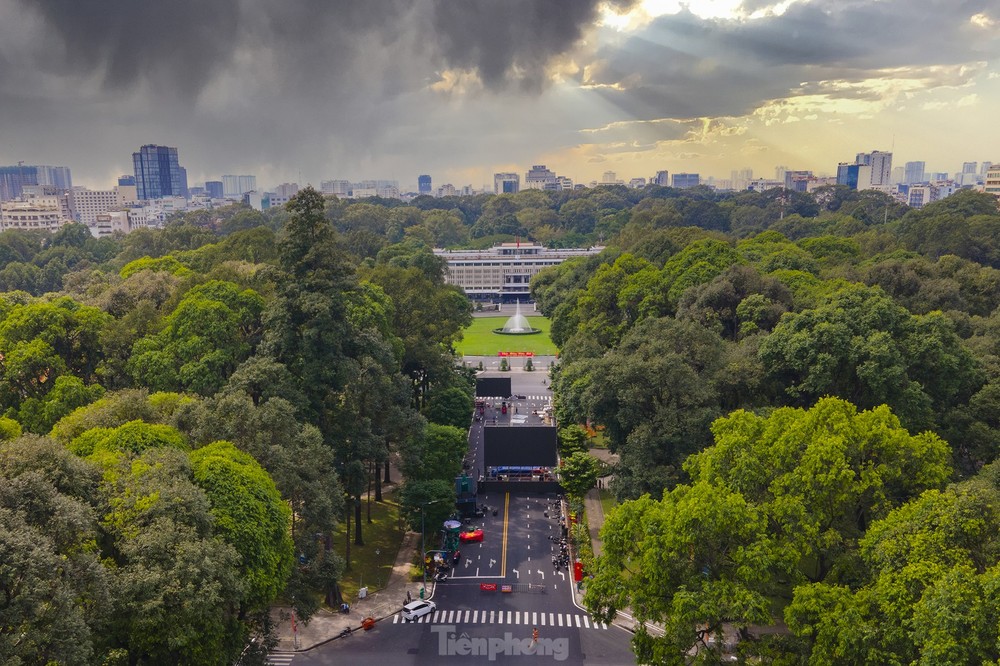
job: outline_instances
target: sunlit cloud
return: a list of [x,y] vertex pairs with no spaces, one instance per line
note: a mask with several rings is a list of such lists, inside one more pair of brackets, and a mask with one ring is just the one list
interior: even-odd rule
[[998,21],[983,13],[978,13],[970,17],[970,22],[974,25],[981,28],[990,29],[996,28],[998,25]]

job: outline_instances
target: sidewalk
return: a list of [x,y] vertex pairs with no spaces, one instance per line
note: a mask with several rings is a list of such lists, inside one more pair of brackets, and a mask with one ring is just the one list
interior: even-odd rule
[[[297,631],[293,634],[290,616],[291,608],[272,606],[271,615],[276,627],[275,634],[280,639],[276,651],[305,651],[336,638],[346,629],[361,630],[361,621],[367,617],[373,617],[378,621],[399,611],[405,602],[408,590],[414,600],[419,598],[420,582],[410,583],[411,560],[419,539],[419,532],[406,532],[402,541],[389,579],[384,589],[371,592],[366,599],[344,600],[351,605],[350,614],[340,614],[324,608],[317,612],[306,625],[297,621]],[[434,588],[429,582],[428,593]]]

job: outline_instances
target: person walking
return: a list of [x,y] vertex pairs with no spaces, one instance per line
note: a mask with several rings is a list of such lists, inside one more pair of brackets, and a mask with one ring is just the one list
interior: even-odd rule
[[410,603],[412,600],[411,592],[408,590],[407,589],[406,596],[406,603]]

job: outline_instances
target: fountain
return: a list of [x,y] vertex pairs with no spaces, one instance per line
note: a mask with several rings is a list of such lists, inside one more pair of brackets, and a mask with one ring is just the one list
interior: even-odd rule
[[528,335],[540,333],[542,330],[531,327],[526,317],[520,313],[520,301],[517,301],[515,314],[508,319],[503,328],[493,329],[493,333],[504,335]]

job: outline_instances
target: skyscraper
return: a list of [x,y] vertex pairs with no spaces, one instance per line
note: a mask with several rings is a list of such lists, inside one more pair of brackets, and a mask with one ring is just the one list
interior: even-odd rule
[[430,175],[418,175],[418,193],[421,195],[432,195],[432,179]]
[[223,196],[227,198],[241,198],[245,193],[257,190],[256,177],[253,175],[223,175],[221,180],[223,184]]
[[925,182],[925,161],[913,161],[905,163],[904,176],[904,183],[908,184],[912,184]]
[[138,198],[142,200],[149,200],[172,196],[187,196],[186,173],[179,164],[177,148],[149,144],[141,147],[139,152],[133,153],[133,162]]
[[668,171],[664,170],[656,171],[656,175],[651,179],[651,183],[660,186],[664,186],[664,187],[669,185],[669,176]]
[[[857,153],[855,164],[860,165],[866,165],[871,167],[871,185],[876,187],[879,186],[889,186],[891,183],[892,161],[892,152],[873,151],[870,153]],[[868,189],[859,187],[858,189]]]
[[206,193],[210,198],[217,199],[223,198],[223,185],[222,181],[205,181],[205,189]]
[[518,193],[520,187],[520,177],[518,173],[505,172],[494,174],[494,194]]
[[674,173],[671,177],[673,187],[678,189],[682,188],[697,187],[700,183],[700,176],[696,173]]

